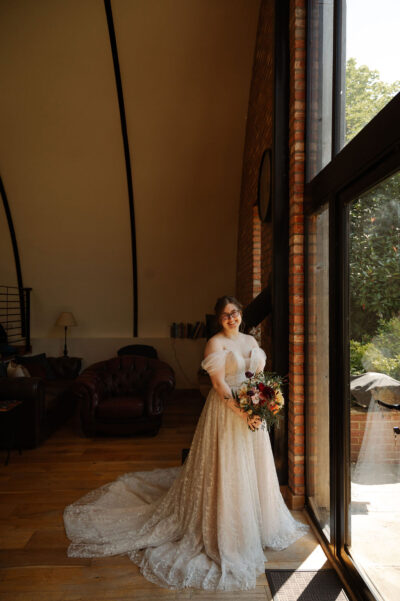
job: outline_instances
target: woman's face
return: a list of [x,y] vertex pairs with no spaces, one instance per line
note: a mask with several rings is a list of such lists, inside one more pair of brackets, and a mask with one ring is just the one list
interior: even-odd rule
[[242,321],[241,313],[237,306],[229,302],[224,308],[223,312],[220,315],[219,319],[223,329],[226,333],[238,331],[240,325]]

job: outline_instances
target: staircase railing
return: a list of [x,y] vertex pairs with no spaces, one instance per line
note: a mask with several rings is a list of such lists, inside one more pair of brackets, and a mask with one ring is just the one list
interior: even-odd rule
[[0,323],[7,334],[7,341],[9,345],[18,347],[19,352],[27,352],[31,351],[30,329],[30,296],[31,288],[20,288],[16,286],[6,286],[0,285]]

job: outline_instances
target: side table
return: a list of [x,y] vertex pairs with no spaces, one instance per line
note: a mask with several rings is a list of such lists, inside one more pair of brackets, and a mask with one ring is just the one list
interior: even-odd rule
[[[16,429],[20,427],[21,408],[23,403],[22,401],[14,400],[4,400],[0,402],[0,440],[7,450],[7,454],[5,462],[5,465],[8,465],[10,458],[10,452],[14,445],[15,439]],[[21,447],[19,442],[19,454],[21,454]]]

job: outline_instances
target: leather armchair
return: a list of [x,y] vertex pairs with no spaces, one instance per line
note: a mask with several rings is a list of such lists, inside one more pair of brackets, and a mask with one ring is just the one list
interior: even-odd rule
[[81,433],[87,436],[93,436],[97,434],[126,435],[139,434],[156,435],[162,423],[162,416],[166,399],[175,387],[175,373],[168,364],[157,359],[142,356],[126,355],[97,363],[84,370],[74,383],[72,393],[76,400],[78,427]]

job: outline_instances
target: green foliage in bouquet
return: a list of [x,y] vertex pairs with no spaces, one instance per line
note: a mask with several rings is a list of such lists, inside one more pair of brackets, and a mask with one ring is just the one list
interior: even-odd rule
[[279,425],[279,413],[284,405],[284,399],[281,389],[285,379],[277,374],[272,372],[260,372],[257,374],[247,371],[245,374],[247,379],[235,390],[232,390],[232,394],[241,410],[250,416],[255,415],[259,416],[269,431],[274,424]]

